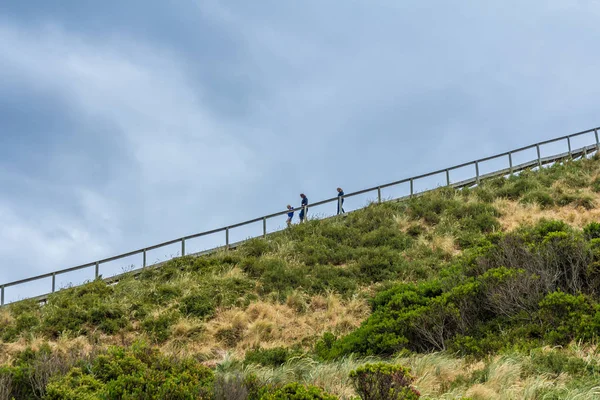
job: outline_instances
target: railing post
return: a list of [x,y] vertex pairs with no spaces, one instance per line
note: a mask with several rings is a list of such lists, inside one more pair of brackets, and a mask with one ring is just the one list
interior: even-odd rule
[[182,238],[181,241],[181,252],[182,256],[185,256],[185,238]]
[[143,268],[145,268],[147,264],[147,251],[145,248],[143,251]]
[[596,142],[596,145],[597,151],[600,151],[600,144],[598,135],[598,131],[597,128],[595,129],[594,130]]
[[3,285],[1,286],[0,287],[0,305],[4,305],[4,294],[5,286]]
[[95,278],[97,279],[99,276],[99,262],[96,262],[95,265]]
[[449,170],[447,169],[445,170],[446,176],[447,186],[450,186],[450,177]]
[[478,186],[480,182],[479,173],[479,166],[478,161],[475,161],[476,175],[476,182]]
[[378,203],[381,203],[382,199],[381,201],[381,188],[379,187],[377,188],[378,196]]
[[572,153],[570,137],[567,137],[568,147],[568,149],[569,157],[572,158]]
[[266,238],[267,234],[267,228],[266,221],[266,217],[263,217],[263,237]]
[[229,249],[229,227],[226,227],[226,248]]
[[410,182],[410,197],[412,198],[414,193],[414,189],[413,180],[411,177]]
[[50,292],[54,293],[55,291],[55,285],[56,275],[53,271],[52,276],[52,291]]
[[540,149],[539,144],[536,144],[536,148],[538,161],[538,167],[541,168],[541,160]]
[[509,166],[510,174],[512,177],[513,173],[513,169],[512,154],[511,152],[510,152],[508,153],[509,161]]

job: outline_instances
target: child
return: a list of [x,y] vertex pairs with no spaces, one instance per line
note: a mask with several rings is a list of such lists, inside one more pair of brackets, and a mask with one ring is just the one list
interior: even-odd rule
[[294,211],[291,205],[287,205],[287,209],[291,211],[287,214],[288,217],[287,221],[288,228],[291,225],[293,216],[294,216]]

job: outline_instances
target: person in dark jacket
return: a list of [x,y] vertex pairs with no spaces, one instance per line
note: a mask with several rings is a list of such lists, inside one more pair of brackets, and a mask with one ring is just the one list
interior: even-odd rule
[[302,222],[306,219],[307,221],[308,203],[308,199],[305,194],[301,193],[300,196],[302,198],[301,205],[302,209],[299,214],[300,222]]
[[343,210],[344,197],[343,199],[344,193],[343,189],[339,187],[337,189],[339,199],[338,200],[338,207],[337,212],[338,216],[340,213],[345,213],[344,208]]
[[288,218],[286,222],[289,228],[290,224],[291,225],[294,214],[294,211],[292,206],[291,205],[287,205],[287,209],[290,211],[287,214]]

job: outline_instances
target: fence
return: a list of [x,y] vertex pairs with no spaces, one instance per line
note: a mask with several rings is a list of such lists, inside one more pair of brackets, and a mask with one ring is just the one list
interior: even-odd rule
[[[409,186],[407,195],[394,198],[400,200],[420,194],[432,189],[415,190],[415,182],[430,177],[442,175],[445,185],[458,188],[476,185],[482,180],[515,173],[525,169],[538,168],[564,159],[585,156],[589,153],[600,150],[600,144],[598,136],[599,127],[537,143],[499,154],[428,173],[373,187],[344,195],[344,199],[368,193],[376,194],[377,202],[381,203],[384,198],[382,194],[383,190],[389,188],[405,184]],[[6,283],[0,285],[0,305],[5,305],[5,289],[44,279],[51,279],[51,293],[56,292],[56,276],[88,268],[94,268],[94,278],[98,278],[100,274],[100,267],[104,264],[117,260],[137,255],[142,257],[141,268],[127,273],[134,273],[147,267],[147,253],[152,250],[179,243],[182,256],[186,255],[186,241],[205,236],[219,234],[223,235],[224,244],[203,252],[194,254],[206,254],[223,248],[227,249],[243,242],[230,243],[230,232],[234,229],[248,225],[262,222],[262,236],[267,237],[267,220],[285,215],[290,211],[285,210],[224,227],[183,237],[115,256],[76,266],[24,279]],[[567,145],[567,151],[558,153],[548,156],[542,156],[542,147],[557,143],[562,146]],[[451,173],[469,167],[474,175],[470,178],[456,182],[452,182]],[[496,169],[487,173],[480,173],[484,164],[503,159],[507,167]],[[522,163],[515,163],[515,157],[519,154],[533,149],[537,152],[534,158]],[[335,197],[310,204],[310,208],[329,203],[341,202],[342,197]],[[587,141],[583,146],[574,148],[573,143],[574,139]],[[35,297],[41,301],[45,301],[49,293]],[[118,276],[106,279],[118,280]],[[586,137],[593,134],[592,138]]]

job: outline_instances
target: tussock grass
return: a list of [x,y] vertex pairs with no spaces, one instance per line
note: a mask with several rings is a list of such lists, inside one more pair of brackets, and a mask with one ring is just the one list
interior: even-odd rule
[[[283,346],[301,345],[308,348],[324,333],[328,331],[333,331],[340,335],[347,334],[357,327],[369,315],[369,309],[366,300],[357,297],[347,300],[342,299],[339,295],[332,293],[325,296],[318,295],[311,298],[305,298],[302,311],[298,309],[296,304],[282,304],[274,302],[254,302],[245,309],[237,308],[222,310],[211,320],[206,323],[204,327],[205,331],[196,348],[201,352],[206,353],[218,348],[227,348],[238,356],[243,357],[245,351],[259,346],[263,348],[271,348]],[[232,342],[224,343],[228,337],[223,338],[224,332],[228,332],[234,335]]]
[[[484,361],[475,361],[456,357],[448,353],[432,353],[423,355],[399,356],[381,360],[376,357],[358,358],[354,356],[348,356],[333,362],[320,362],[304,357],[292,359],[280,367],[266,367],[255,365],[245,366],[242,372],[247,375],[254,374],[262,382],[274,384],[283,384],[294,382],[319,386],[343,399],[353,399],[355,394],[348,376],[350,372],[365,364],[381,361],[408,366],[417,377],[415,385],[421,393],[423,399],[459,399],[465,397],[476,399],[537,399],[546,398],[595,400],[600,393],[597,374],[585,377],[575,376],[565,373],[555,376],[549,374],[523,375],[523,370],[534,361],[530,355],[519,353],[499,355]],[[234,363],[230,360],[221,364],[220,373],[227,374],[237,370]],[[572,356],[576,354],[571,350],[550,350],[566,356]],[[596,354],[593,359],[600,362],[600,355]]]

